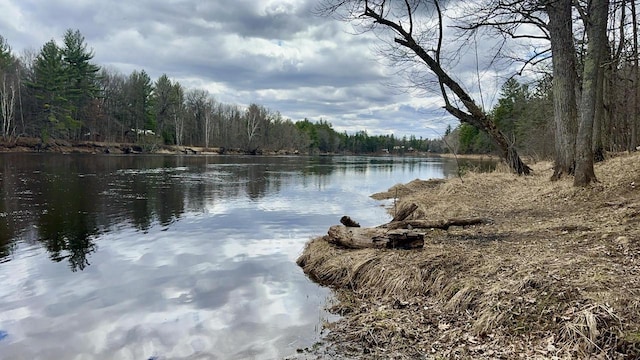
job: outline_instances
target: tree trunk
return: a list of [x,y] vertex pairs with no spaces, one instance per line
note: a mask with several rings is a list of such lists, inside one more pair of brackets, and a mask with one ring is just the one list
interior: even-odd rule
[[[592,148],[594,161],[599,162],[604,161],[603,130],[605,119],[605,109],[604,102],[605,90],[604,92],[605,84],[605,74],[606,70],[603,65],[597,75],[596,90],[597,90],[596,97],[595,111],[593,129]],[[609,56],[608,47],[603,55],[602,55],[601,64],[603,64]]]
[[635,1],[630,1],[632,18],[633,38],[633,54],[635,54],[634,58],[633,73],[634,88],[633,99],[633,107],[631,123],[632,123],[632,141],[633,151],[635,151],[638,145],[637,140],[638,116],[640,113],[640,85],[639,58],[640,56],[638,46],[638,25],[637,20],[636,5]]
[[575,146],[577,127],[576,90],[577,82],[576,63],[572,27],[572,0],[548,0],[545,9],[549,17],[548,29],[550,34],[553,69],[553,91],[555,134],[555,156],[554,173],[551,180],[556,180],[565,175],[573,174],[575,169]]
[[602,59],[606,49],[607,43],[606,30],[609,0],[591,1],[588,11],[588,22],[587,26],[588,42],[584,65],[580,120],[576,142],[576,164],[574,186],[584,186],[597,181],[594,171],[592,145],[592,139],[596,106],[600,104],[596,97],[601,93],[598,89],[598,77],[603,70],[602,65]]

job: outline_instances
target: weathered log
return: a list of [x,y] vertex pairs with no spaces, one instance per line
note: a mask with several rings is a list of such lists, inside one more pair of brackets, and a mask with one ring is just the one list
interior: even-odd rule
[[440,221],[417,220],[395,221],[380,226],[381,228],[392,229],[442,229],[446,230],[452,226],[467,226],[485,224],[490,223],[491,219],[481,218],[471,218],[457,219],[452,219]]
[[424,234],[409,230],[400,229],[366,228],[348,227],[340,225],[336,225],[330,227],[326,238],[328,242],[343,247],[355,249],[372,248],[407,249],[423,248],[424,244]]
[[413,203],[407,207],[402,208],[394,217],[391,222],[402,221],[408,218],[414,211],[418,209],[418,205],[414,203]]

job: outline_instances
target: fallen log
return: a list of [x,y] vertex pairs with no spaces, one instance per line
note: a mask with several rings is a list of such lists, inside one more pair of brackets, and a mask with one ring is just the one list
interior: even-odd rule
[[[440,229],[447,230],[452,226],[467,226],[491,223],[491,219],[481,218],[455,218],[447,220],[438,221],[418,220],[410,220],[394,221],[372,228],[363,228],[356,222],[348,216],[343,216],[340,221],[344,225],[339,225],[331,226],[325,239],[330,243],[341,247],[354,249],[375,248],[400,249],[412,249],[423,248],[424,244],[424,237],[427,229]],[[408,213],[415,211],[415,208]]]
[[353,249],[376,248],[401,249],[411,249],[422,248],[424,245],[424,234],[410,230],[402,229],[366,228],[352,227],[348,227],[340,225],[330,226],[326,239],[330,243],[339,246]]
[[448,230],[452,226],[467,226],[485,224],[491,223],[491,219],[481,218],[467,218],[457,219],[452,219],[440,221],[416,220],[394,221],[380,226],[380,228],[393,229],[441,229]]

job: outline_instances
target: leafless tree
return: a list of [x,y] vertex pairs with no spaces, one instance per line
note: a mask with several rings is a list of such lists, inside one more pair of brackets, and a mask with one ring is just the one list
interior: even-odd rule
[[374,31],[383,40],[391,34],[394,38],[390,42],[392,49],[386,53],[389,59],[420,63],[437,81],[445,104],[444,109],[462,122],[470,124],[487,133],[500,151],[502,156],[512,169],[519,174],[528,174],[531,170],[521,159],[516,150],[503,133],[499,130],[490,116],[475,101],[464,87],[450,75],[441,59],[442,45],[444,41],[443,9],[440,0],[324,0],[321,5],[320,12],[326,15],[334,15],[351,22],[365,31]]
[[11,81],[6,74],[0,74],[0,116],[2,119],[2,136],[5,141],[14,137],[15,133],[14,115],[16,95],[16,82]]
[[260,137],[264,134],[268,126],[269,116],[267,109],[256,104],[251,104],[247,109],[244,116],[244,125],[246,145],[246,150],[251,153],[255,153],[259,147],[257,140]]

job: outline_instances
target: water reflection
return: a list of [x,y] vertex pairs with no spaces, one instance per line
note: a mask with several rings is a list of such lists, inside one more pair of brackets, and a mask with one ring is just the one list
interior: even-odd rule
[[106,156],[34,154],[1,154],[0,159],[0,273],[0,331],[0,354],[9,358],[59,358],[128,359],[203,357],[210,358],[281,358],[313,343],[325,314],[322,309],[329,292],[307,280],[293,262],[308,239],[321,233],[347,213],[366,226],[385,222],[389,215],[368,195],[417,178],[441,177],[449,171],[441,161],[431,159],[346,157],[300,158],[296,157]]
[[[51,259],[57,261],[68,259],[71,270],[83,270],[89,263],[87,257],[97,249],[92,239],[103,231],[129,223],[137,229],[147,232],[156,222],[162,226],[169,226],[186,212],[202,212],[220,199],[247,196],[250,200],[258,201],[271,193],[280,193],[282,185],[293,178],[301,180],[303,185],[322,190],[330,184],[332,174],[337,172],[344,175],[348,172],[362,175],[374,171],[377,175],[404,172],[412,173],[429,168],[437,172],[436,177],[457,174],[456,162],[407,158],[325,157],[310,159],[291,158],[143,156],[138,157],[45,155],[37,154],[5,154],[0,157],[1,168],[0,181],[2,196],[0,200],[0,261],[6,261],[18,241],[41,241],[49,251]],[[35,228],[36,240],[32,234]]]

